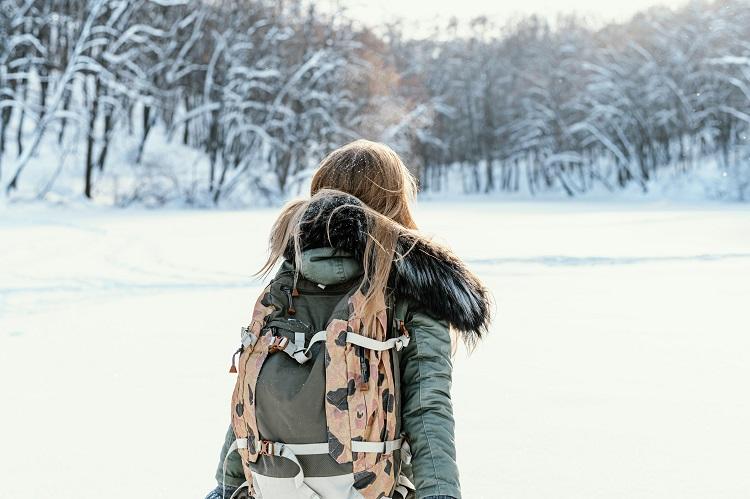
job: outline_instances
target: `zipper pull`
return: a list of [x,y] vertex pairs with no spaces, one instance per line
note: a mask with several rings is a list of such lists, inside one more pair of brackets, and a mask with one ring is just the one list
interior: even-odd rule
[[301,295],[296,287],[292,289],[289,288],[285,288],[285,291],[288,297],[289,306],[288,309],[288,315],[296,315],[296,310],[293,303],[293,297],[297,297]]
[[233,373],[231,374],[237,373],[236,363],[235,360],[237,355],[242,353],[244,349],[242,345],[232,356],[231,366],[229,370],[229,373]]

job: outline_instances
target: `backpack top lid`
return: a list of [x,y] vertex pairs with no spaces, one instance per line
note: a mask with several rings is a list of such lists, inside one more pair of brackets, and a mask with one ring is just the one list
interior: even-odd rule
[[[352,257],[351,253],[339,249],[328,247],[306,249],[302,254],[300,265],[300,275],[319,285],[327,286],[334,284],[338,284],[360,278],[363,274],[362,264]],[[295,270],[292,261],[286,260],[282,263],[281,270]]]

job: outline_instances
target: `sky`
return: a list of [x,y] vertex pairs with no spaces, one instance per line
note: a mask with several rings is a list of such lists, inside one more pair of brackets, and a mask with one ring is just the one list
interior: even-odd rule
[[594,23],[601,24],[611,21],[624,21],[639,11],[657,5],[662,5],[674,8],[685,4],[686,0],[564,0],[381,0],[377,1],[357,0],[341,0],[336,3],[345,7],[351,16],[363,22],[379,24],[390,21],[397,17],[403,18],[410,23],[418,21],[422,24],[434,24],[435,21],[446,20],[453,16],[459,19],[469,19],[482,15],[488,15],[501,23],[525,15],[540,14],[550,18],[559,13],[577,12],[584,15]]

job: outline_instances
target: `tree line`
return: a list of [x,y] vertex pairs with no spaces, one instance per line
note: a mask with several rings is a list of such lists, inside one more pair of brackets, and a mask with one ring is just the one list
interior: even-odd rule
[[[623,23],[595,28],[575,17],[561,17],[552,22],[535,16],[501,26],[487,18],[435,27],[433,36],[416,39],[399,25],[371,28],[351,21],[344,12],[324,12],[301,0],[0,0],[0,182],[8,196],[15,196],[30,171],[43,180],[39,197],[55,187],[64,165],[35,161],[40,149],[56,143],[62,152],[75,143],[74,170],[80,177],[81,193],[92,199],[107,176],[114,144],[127,138],[131,163],[141,165],[120,189],[123,202],[183,200],[202,204],[249,196],[284,196],[300,185],[320,158],[332,148],[360,136],[388,142],[404,155],[425,190],[440,190],[457,177],[467,192],[556,190],[575,196],[598,186],[614,190],[634,184],[644,188],[664,171],[692,175],[711,162],[723,173],[725,195],[740,198],[750,195],[750,2],[746,0],[695,1],[676,11],[655,7]],[[157,129],[165,142],[200,151],[204,159],[191,182],[168,182],[145,159]],[[170,174],[184,179],[181,169]]]

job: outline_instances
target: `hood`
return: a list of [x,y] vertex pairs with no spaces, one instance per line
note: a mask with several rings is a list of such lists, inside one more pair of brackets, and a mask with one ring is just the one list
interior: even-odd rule
[[[431,316],[446,321],[455,329],[462,332],[465,340],[472,343],[486,333],[490,320],[490,298],[488,290],[483,284],[452,251],[440,244],[424,239],[419,240],[409,252],[412,243],[404,237],[398,241],[397,252],[406,255],[395,262],[390,271],[389,286],[398,297],[405,297],[418,304]],[[303,275],[312,280],[309,260],[324,260],[336,254],[339,262],[349,256],[361,266],[364,250],[367,241],[368,215],[358,207],[362,204],[357,198],[343,193],[319,198],[309,206],[301,222],[300,242],[303,253]],[[316,253],[306,251],[315,248],[334,248],[338,253]],[[294,252],[291,242],[284,255],[287,260],[294,261]],[[332,215],[334,208],[344,206]]]

